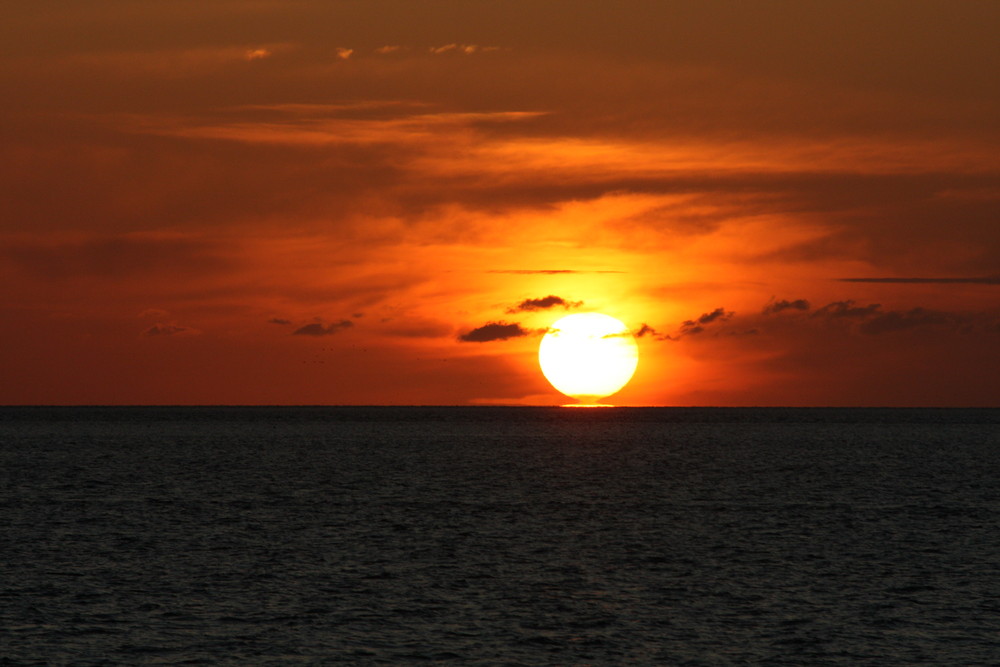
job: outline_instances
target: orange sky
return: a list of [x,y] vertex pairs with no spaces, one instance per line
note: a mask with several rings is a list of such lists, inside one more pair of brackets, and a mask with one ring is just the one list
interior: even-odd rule
[[[41,0],[6,6],[0,35],[0,404],[559,404],[564,400],[542,377],[535,358],[541,330],[568,312],[594,310],[616,316],[642,335],[637,376],[611,403],[647,405],[1000,405],[1000,3],[971,1],[772,2],[329,2],[325,0],[89,0],[80,4]],[[514,337],[490,341],[488,323],[516,324]]]

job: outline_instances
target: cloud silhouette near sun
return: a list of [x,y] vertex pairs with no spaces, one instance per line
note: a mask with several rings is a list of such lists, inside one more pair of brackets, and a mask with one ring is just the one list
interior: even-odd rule
[[507,309],[506,313],[530,312],[549,309],[557,306],[561,306],[566,310],[579,307],[583,305],[583,301],[569,301],[561,297],[554,295],[550,295],[542,298],[526,299],[518,304]]
[[525,329],[518,323],[509,323],[501,321],[499,322],[491,322],[479,327],[475,328],[468,332],[459,336],[459,340],[463,342],[472,342],[481,343],[522,337],[530,335],[531,331]]

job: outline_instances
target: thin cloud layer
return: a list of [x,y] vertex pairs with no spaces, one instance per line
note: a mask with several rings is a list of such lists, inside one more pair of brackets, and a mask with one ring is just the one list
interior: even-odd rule
[[167,324],[161,323],[157,323],[143,331],[142,335],[146,337],[166,336],[187,335],[194,335],[202,332],[189,327],[181,326],[171,323]]
[[843,278],[837,279],[841,282],[856,283],[897,284],[951,284],[960,285],[964,284],[995,285],[1000,285],[1000,277],[996,276],[987,276],[985,277],[969,277],[947,278],[919,277],[873,278]]
[[317,322],[305,325],[293,331],[292,335],[313,336],[327,336],[335,334],[344,329],[354,326],[353,322],[349,320],[341,320],[341,321],[325,324]]
[[772,302],[765,306],[763,310],[763,314],[774,314],[789,310],[804,311],[808,311],[810,307],[809,301],[802,299],[796,299],[794,300],[781,300]]

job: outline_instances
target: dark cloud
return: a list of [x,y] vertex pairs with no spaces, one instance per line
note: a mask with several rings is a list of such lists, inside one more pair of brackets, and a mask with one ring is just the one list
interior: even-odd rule
[[732,317],[734,313],[732,312],[726,312],[721,306],[710,313],[705,313],[698,318],[698,324],[707,324],[716,321],[724,321]]
[[641,327],[635,334],[636,338],[641,338],[647,336],[647,335],[655,338],[659,335],[657,331],[646,323],[642,323]]
[[958,324],[967,319],[953,314],[930,310],[918,307],[907,311],[890,311],[878,314],[860,325],[859,330],[863,333],[873,335],[931,325],[947,325]]
[[834,319],[839,318],[862,319],[869,317],[877,313],[881,309],[881,304],[870,304],[867,306],[856,306],[854,300],[844,300],[830,303],[814,312],[812,317]]
[[557,306],[561,306],[565,309],[575,308],[583,305],[583,301],[568,301],[558,296],[550,295],[546,297],[533,299],[527,299],[521,302],[517,305],[507,309],[507,313],[514,313],[526,311],[534,311],[548,309]]
[[286,319],[280,318],[272,318],[268,320],[268,324],[269,323],[281,325],[287,325],[291,324],[291,321]]
[[322,336],[331,335],[336,333],[342,329],[348,328],[353,326],[352,322],[348,320],[340,320],[342,321],[327,324],[317,323],[312,323],[299,328],[293,332],[293,335]]
[[701,333],[705,330],[705,326],[717,322],[723,322],[728,320],[733,317],[734,312],[730,311],[726,312],[724,308],[720,307],[708,313],[704,313],[695,320],[687,320],[682,323],[680,331],[681,335],[692,335]]
[[841,282],[860,283],[881,283],[904,284],[970,284],[993,285],[1000,285],[1000,276],[983,277],[941,278],[917,277],[883,278],[842,278],[837,280]]
[[519,323],[491,322],[484,325],[459,336],[459,340],[463,342],[487,342],[527,336],[530,332],[521,327]]
[[143,336],[169,336],[183,334],[191,334],[198,333],[198,331],[189,327],[179,326],[175,324],[170,324],[158,323],[141,332]]
[[856,327],[855,331],[868,335],[876,335],[926,327],[936,327],[943,330],[964,334],[985,331],[991,331],[997,326],[999,318],[995,312],[949,312],[917,307],[907,310],[897,310],[883,311],[880,304],[871,304],[867,306],[856,306],[854,300],[832,302],[814,312],[813,317],[850,322]]
[[634,335],[638,338],[649,337],[655,340],[669,340],[673,341],[678,339],[668,334],[662,334],[652,327],[643,322],[640,328]]
[[764,307],[763,312],[764,315],[778,313],[787,310],[797,310],[804,311],[809,310],[810,306],[809,302],[804,299],[798,299],[791,301],[787,300],[773,301]]

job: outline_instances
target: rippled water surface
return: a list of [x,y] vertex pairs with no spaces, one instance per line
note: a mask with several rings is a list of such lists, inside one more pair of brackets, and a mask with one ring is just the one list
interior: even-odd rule
[[4,530],[0,543],[0,664],[481,664],[485,665],[736,664],[1000,664],[1000,410],[797,410],[446,408],[0,408],[0,499]]

